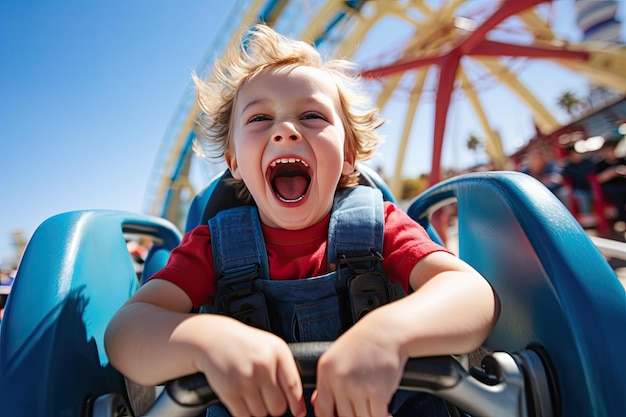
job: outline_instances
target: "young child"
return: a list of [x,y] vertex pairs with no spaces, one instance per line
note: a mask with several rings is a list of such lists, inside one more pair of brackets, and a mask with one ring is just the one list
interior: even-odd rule
[[[366,186],[356,186],[355,164],[370,157],[380,140],[374,130],[381,124],[378,113],[358,91],[358,80],[346,61],[335,60],[324,63],[314,47],[282,36],[262,24],[249,30],[235,47],[215,67],[209,83],[196,79],[199,104],[204,114],[201,133],[226,161],[241,198],[250,202],[240,218],[210,221],[186,234],[166,265],[130,298],[109,323],[105,338],[107,353],[113,365],[130,379],[149,386],[184,375],[203,372],[226,409],[234,416],[279,416],[289,411],[295,416],[305,416],[307,409],[298,371],[286,341],[336,340],[318,362],[317,385],[311,399],[316,417],[388,416],[388,407],[398,387],[405,363],[411,357],[469,353],[478,348],[491,330],[497,315],[496,298],[489,284],[474,269],[429,239],[424,229],[391,203],[383,203],[378,191]],[[389,280],[402,286],[409,295],[374,309],[353,324],[345,325],[345,307],[336,305],[345,292],[328,296],[325,291],[333,292],[341,269],[338,242],[372,240],[380,230],[382,266]],[[253,287],[264,294],[270,331],[248,325],[224,314],[194,314],[205,303],[220,311],[224,275],[243,268],[240,253],[248,253],[261,248]],[[371,209],[384,217],[384,227],[361,233],[359,216]],[[440,400],[426,394],[417,394],[421,401]],[[345,197],[364,192],[365,200]]]

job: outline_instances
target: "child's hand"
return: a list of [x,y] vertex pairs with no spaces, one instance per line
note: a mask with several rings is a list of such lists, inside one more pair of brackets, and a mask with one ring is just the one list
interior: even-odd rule
[[210,343],[210,351],[205,353],[202,362],[197,365],[205,374],[215,392],[233,416],[279,416],[284,414],[288,408],[295,417],[306,415],[301,379],[289,347],[283,340],[268,332],[256,329],[238,322],[234,322],[219,331],[210,333],[222,339],[223,343],[215,340]]
[[336,341],[326,353],[319,360],[317,370],[317,387],[312,399],[316,417],[334,417],[335,415],[343,417],[381,417],[388,416],[388,405],[399,385],[407,359],[401,355],[386,342],[374,339],[369,331],[364,332],[355,326]]

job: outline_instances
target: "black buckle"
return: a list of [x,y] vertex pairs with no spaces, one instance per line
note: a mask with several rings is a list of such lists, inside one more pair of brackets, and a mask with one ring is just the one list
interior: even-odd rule
[[340,267],[346,265],[351,269],[354,274],[365,272],[367,269],[359,268],[353,264],[362,264],[368,262],[371,264],[370,271],[375,271],[384,258],[381,253],[374,248],[372,248],[367,251],[354,251],[338,253],[337,256],[338,262]]
[[[371,311],[381,306],[404,296],[404,291],[400,283],[396,283],[392,284],[387,277],[382,267],[383,256],[380,252],[373,248],[368,251],[356,251],[338,254],[337,258],[340,266],[346,265],[352,270],[352,275],[347,280],[348,300],[350,307],[353,324]],[[364,268],[363,265],[369,262],[369,268]]]
[[236,296],[240,294],[243,295],[252,292],[253,281],[260,276],[260,267],[257,263],[253,265],[231,269],[224,272],[222,276],[218,280],[218,289],[226,288],[226,292],[230,295]]
[[388,281],[382,270],[381,263],[383,259],[382,255],[377,250],[372,248],[368,251],[354,251],[343,253],[339,253],[337,256],[339,267],[345,266],[349,267],[352,273],[346,282],[348,298],[352,317],[352,322],[354,323],[374,309],[389,302],[387,287]]
[[253,327],[265,330],[270,331],[270,323],[266,300],[262,292],[254,290],[253,285],[254,280],[260,276],[260,266],[256,265],[237,268],[226,271],[222,277],[218,279],[219,287],[218,291],[224,294],[221,298],[220,302],[223,313]]

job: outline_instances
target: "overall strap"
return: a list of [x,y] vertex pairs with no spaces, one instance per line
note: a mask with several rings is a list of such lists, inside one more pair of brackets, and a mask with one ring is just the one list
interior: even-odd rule
[[223,211],[209,220],[215,271],[216,275],[216,290],[215,299],[211,311],[228,315],[254,327],[270,331],[271,329],[267,306],[264,295],[254,289],[254,282],[256,278],[269,279],[269,265],[258,211],[255,206],[242,206]]
[[327,253],[329,270],[336,270],[338,259],[347,254],[356,252],[365,253],[375,251],[382,253],[384,234],[384,208],[382,194],[379,190],[368,186],[355,186],[340,191],[336,196],[329,225]]
[[[238,288],[238,282],[243,279],[248,282],[241,282],[242,286],[250,285],[251,280],[257,277],[269,279],[269,268],[266,249],[263,237],[262,230],[257,208],[253,206],[241,206],[220,212],[208,221],[210,229],[215,271],[219,284],[226,284],[236,291],[244,288]],[[251,279],[250,278],[253,274],[257,274]]]

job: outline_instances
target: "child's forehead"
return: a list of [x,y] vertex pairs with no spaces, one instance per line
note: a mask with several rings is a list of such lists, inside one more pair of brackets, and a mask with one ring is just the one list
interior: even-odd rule
[[295,65],[285,65],[268,67],[255,74],[246,81],[243,85],[247,83],[252,83],[256,80],[261,79],[266,82],[273,79],[290,82],[296,84],[307,83],[316,88],[323,89],[329,89],[332,91],[337,91],[337,84],[335,80],[326,69],[312,66]]
[[237,94],[239,98],[249,98],[263,93],[272,94],[280,92],[283,97],[300,95],[305,96],[328,96],[336,106],[339,102],[339,89],[337,83],[330,73],[324,69],[310,66],[298,65],[291,65],[289,66],[269,67],[255,74],[243,82],[239,87]]

